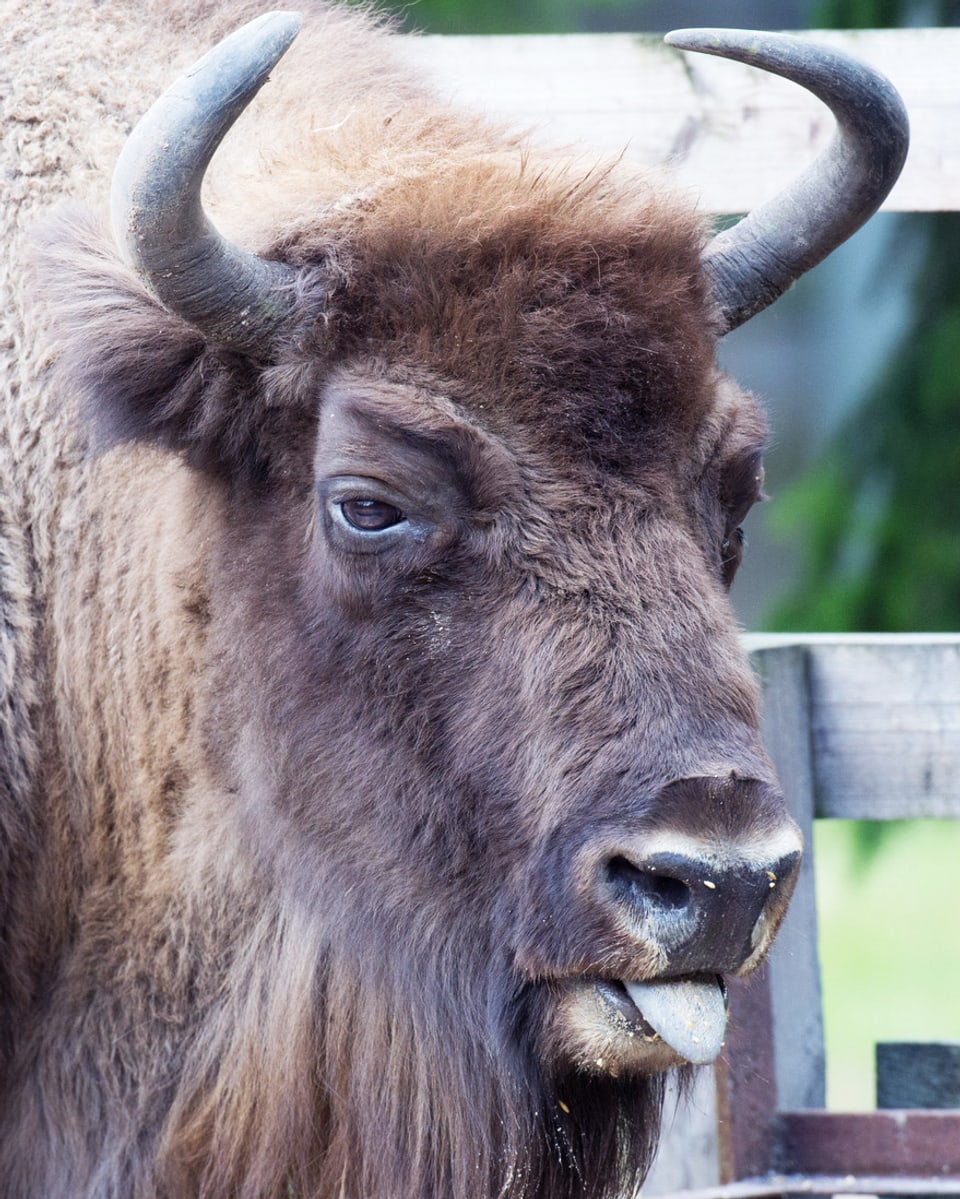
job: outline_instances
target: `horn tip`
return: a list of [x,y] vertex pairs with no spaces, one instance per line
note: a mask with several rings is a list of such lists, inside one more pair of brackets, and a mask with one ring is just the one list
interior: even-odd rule
[[269,41],[273,44],[278,57],[282,55],[299,33],[303,23],[303,14],[295,10],[275,10],[261,14],[236,31],[238,38]]
[[665,34],[663,40],[666,44],[679,49],[697,49],[705,42],[716,41],[719,35],[727,31],[715,28],[699,27],[690,27],[671,31]]

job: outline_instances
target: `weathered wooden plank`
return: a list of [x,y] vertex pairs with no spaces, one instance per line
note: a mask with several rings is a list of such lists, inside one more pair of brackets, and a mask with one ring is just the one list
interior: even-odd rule
[[748,654],[758,650],[792,646],[808,647],[818,649],[834,646],[861,645],[878,647],[918,645],[923,646],[948,646],[960,643],[960,632],[924,633],[789,633],[750,632],[741,634],[741,642]]
[[[701,55],[681,55],[652,35],[571,35],[511,37],[428,37],[406,40],[405,51],[425,74],[432,74],[442,91],[517,128],[535,128],[541,141],[579,145],[586,154],[620,154],[648,166],[670,162],[670,176],[712,213],[742,213],[776,192],[828,141],[834,122],[823,106],[798,87],[742,65]],[[913,132],[912,148],[903,176],[883,207],[895,211],[960,210],[960,90],[956,86],[956,64],[960,59],[960,29],[910,29],[801,35],[846,49],[885,72],[901,90],[910,113]]]
[[925,636],[790,637],[753,639],[751,644],[766,646],[765,654],[794,653],[799,646],[807,656],[810,685],[810,731],[817,816],[860,819],[960,818],[960,634]]
[[670,1079],[664,1111],[663,1127],[658,1152],[652,1169],[643,1185],[643,1196],[647,1199],[660,1195],[716,1187],[719,1183],[719,1169],[717,1155],[717,1118],[712,1069],[705,1068],[698,1071],[689,1086],[681,1091],[675,1079]]
[[960,1041],[903,1041],[877,1043],[875,1050],[877,1107],[883,1109],[899,1108],[928,1109],[960,1109]]
[[730,1014],[724,1051],[715,1066],[718,1125],[718,1153],[721,1182],[728,1183],[742,1177],[758,1174],[769,1168],[775,1146],[777,1129],[773,1119],[778,1107],[772,1000],[768,974],[762,969],[745,980],[729,979],[729,998]]
[[960,1196],[960,1177],[932,1178],[928,1175],[916,1176],[883,1176],[847,1173],[841,1175],[805,1174],[801,1175],[772,1173],[724,1185],[661,1195],[659,1199],[786,1199],[793,1196],[830,1196],[835,1195],[878,1196]]
[[950,1175],[960,1179],[960,1112],[918,1111],[908,1109],[863,1113],[840,1113],[819,1111],[781,1112],[783,1167],[788,1173],[926,1175],[943,1178]]
[[825,816],[867,819],[960,816],[960,639],[955,645],[889,644],[883,647],[853,644],[811,649],[812,725],[819,813]]
[[799,824],[807,847],[796,891],[767,965],[772,1003],[777,1102],[781,1108],[813,1108],[825,1105],[825,1058],[819,962],[817,943],[818,930],[813,867],[812,842],[814,811],[814,768],[810,722],[810,693],[808,649],[801,645],[787,645],[776,648],[756,650],[751,657],[763,687],[762,731],[764,742],[777,770],[790,811]]

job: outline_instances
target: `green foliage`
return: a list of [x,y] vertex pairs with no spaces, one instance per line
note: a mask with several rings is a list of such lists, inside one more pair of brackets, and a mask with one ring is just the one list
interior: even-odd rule
[[411,3],[403,0],[385,0],[379,7],[396,10],[406,28],[441,34],[500,34],[572,32],[583,27],[583,13],[590,8],[618,6],[625,0],[415,0]]
[[[857,411],[842,427],[811,474],[781,498],[777,526],[782,536],[795,539],[805,562],[802,584],[773,612],[770,626],[788,630],[862,631],[943,631],[960,626],[960,221],[960,214],[910,218],[926,246],[915,280],[911,323],[878,382],[870,389]],[[896,25],[916,7],[894,0],[823,0],[815,15],[822,23],[855,26]],[[927,8],[934,19],[955,20],[960,14],[960,3],[943,2]]]
[[924,24],[949,26],[960,23],[960,0],[936,0],[930,3],[919,3],[915,0],[821,0],[814,8],[811,26],[817,28],[844,28],[848,29],[901,27],[915,22],[915,18],[921,18]]
[[960,1033],[956,996],[960,981],[960,956],[957,952],[957,936],[949,914],[955,910],[956,861],[960,852],[960,821],[948,820],[866,823],[826,820],[816,822],[814,835],[821,969],[825,1006],[828,1095],[830,1106],[845,1111],[874,1107],[873,1062],[875,1042],[895,1040],[956,1040]]
[[901,24],[905,8],[910,7],[899,0],[821,0],[814,8],[812,23],[813,27],[826,28],[874,28],[895,27]]
[[912,322],[880,382],[841,430],[812,473],[781,498],[777,524],[782,534],[803,541],[804,582],[774,614],[775,628],[842,631],[928,631],[953,629],[960,623],[960,370],[960,277],[950,267],[960,261],[960,216],[943,214],[927,219],[929,246],[918,274]]

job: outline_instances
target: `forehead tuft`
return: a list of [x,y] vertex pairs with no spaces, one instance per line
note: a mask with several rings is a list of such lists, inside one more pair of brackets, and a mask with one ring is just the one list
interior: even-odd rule
[[287,254],[300,264],[335,254],[341,281],[331,303],[342,360],[375,350],[389,360],[420,365],[452,383],[466,407],[483,405],[484,423],[535,426],[539,438],[556,441],[614,467],[644,444],[663,446],[688,436],[712,403],[714,342],[713,317],[700,260],[705,231],[691,207],[623,167],[590,168],[501,154],[450,162],[428,173],[394,181],[330,212],[318,234],[304,233]]

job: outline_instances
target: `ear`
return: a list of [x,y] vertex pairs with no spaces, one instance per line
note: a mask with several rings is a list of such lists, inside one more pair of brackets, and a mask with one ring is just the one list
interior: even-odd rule
[[[40,292],[49,310],[49,328],[57,358],[56,384],[64,394],[79,398],[81,419],[91,424],[95,446],[102,451],[122,441],[149,441],[179,453],[198,468],[230,473],[268,470],[271,443],[275,438],[279,407],[269,379],[278,370],[225,347],[208,344],[197,330],[159,305],[121,261],[105,225],[86,210],[73,207],[60,210],[36,231],[34,262]],[[286,390],[288,412],[307,388]],[[290,367],[283,372],[289,382]]]

